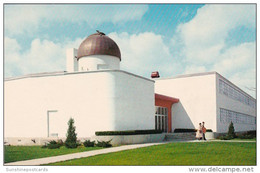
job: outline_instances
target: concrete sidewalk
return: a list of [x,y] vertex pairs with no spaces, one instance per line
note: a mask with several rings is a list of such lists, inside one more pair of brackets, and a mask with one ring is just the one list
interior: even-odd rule
[[133,149],[151,146],[169,143],[186,142],[257,142],[255,141],[237,141],[217,140],[209,140],[205,141],[191,140],[189,141],[178,140],[174,141],[167,141],[156,143],[137,144],[120,146],[116,147],[109,148],[96,150],[83,152],[76,153],[49,157],[42,158],[30,160],[20,161],[8,163],[4,164],[4,166],[17,166],[40,165],[58,162],[75,159],[93,156],[103,154],[116,152]]

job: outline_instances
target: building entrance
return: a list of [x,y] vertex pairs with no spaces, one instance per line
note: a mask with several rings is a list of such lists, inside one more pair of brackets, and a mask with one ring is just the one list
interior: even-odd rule
[[158,130],[162,130],[164,132],[168,132],[168,109],[166,107],[162,107],[156,106],[155,109],[155,129]]

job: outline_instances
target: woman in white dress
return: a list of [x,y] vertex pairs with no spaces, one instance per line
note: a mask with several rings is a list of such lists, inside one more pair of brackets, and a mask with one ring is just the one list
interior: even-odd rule
[[199,125],[199,126],[196,133],[196,138],[199,140],[201,140],[203,136],[202,131],[202,126],[200,122]]

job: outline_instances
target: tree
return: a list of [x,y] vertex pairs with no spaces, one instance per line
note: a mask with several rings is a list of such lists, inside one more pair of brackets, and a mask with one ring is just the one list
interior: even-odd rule
[[227,136],[231,138],[235,138],[236,137],[235,132],[234,125],[233,127],[233,123],[231,120],[231,123],[230,123]]
[[76,127],[74,125],[74,119],[72,118],[70,118],[68,122],[67,139],[66,137],[65,146],[68,148],[77,148],[78,144],[77,143],[77,134],[75,133]]

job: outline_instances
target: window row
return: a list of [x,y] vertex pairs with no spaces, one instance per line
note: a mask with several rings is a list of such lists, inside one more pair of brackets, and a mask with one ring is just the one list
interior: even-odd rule
[[155,110],[155,114],[158,115],[168,115],[168,111],[167,108],[163,107],[157,107],[156,105]]
[[233,99],[241,102],[254,108],[255,108],[255,101],[253,99],[241,92],[229,85],[227,83],[220,79],[219,82],[219,93],[223,94]]
[[241,113],[236,112],[221,108],[220,109],[220,122],[225,123],[230,123],[232,121],[233,123],[240,124],[256,124],[256,117],[255,117]]

